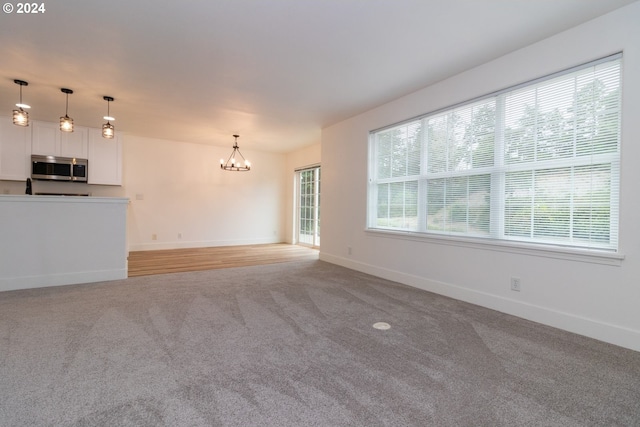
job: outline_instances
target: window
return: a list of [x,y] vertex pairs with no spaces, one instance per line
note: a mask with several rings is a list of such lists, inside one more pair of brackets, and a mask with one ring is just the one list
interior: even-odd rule
[[370,143],[368,228],[442,235],[482,238],[609,250],[616,251],[618,243],[618,211],[620,136],[621,55],[616,55],[480,99],[370,133]]
[[297,204],[296,209],[298,226],[297,229],[297,243],[305,245],[316,246],[320,246],[320,166],[297,170],[296,173],[296,182],[298,191],[296,196]]

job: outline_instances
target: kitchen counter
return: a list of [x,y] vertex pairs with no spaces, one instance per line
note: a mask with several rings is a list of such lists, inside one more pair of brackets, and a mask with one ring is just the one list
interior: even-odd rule
[[127,278],[126,214],[128,199],[122,198],[58,196],[0,195],[0,291],[113,280]]

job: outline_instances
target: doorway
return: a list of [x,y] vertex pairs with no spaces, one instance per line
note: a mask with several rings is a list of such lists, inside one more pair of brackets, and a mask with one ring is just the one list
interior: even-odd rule
[[296,197],[296,243],[307,246],[316,247],[320,247],[320,185],[321,171],[320,166],[314,166],[308,168],[297,170],[296,175],[297,192]]

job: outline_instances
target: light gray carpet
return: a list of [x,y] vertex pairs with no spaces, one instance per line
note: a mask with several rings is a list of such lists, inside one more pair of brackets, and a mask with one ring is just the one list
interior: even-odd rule
[[[549,426],[640,426],[640,353],[634,352],[335,266],[321,261],[302,261],[275,265],[142,277],[103,283],[0,293],[0,426]],[[381,321],[391,323],[391,330],[377,331],[371,324]]]

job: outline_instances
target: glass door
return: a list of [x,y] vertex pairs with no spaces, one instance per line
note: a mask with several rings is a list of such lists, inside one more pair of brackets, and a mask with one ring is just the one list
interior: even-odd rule
[[297,171],[296,178],[297,185],[296,210],[297,221],[296,240],[298,244],[307,245],[316,247],[320,247],[320,166],[310,168]]

